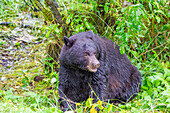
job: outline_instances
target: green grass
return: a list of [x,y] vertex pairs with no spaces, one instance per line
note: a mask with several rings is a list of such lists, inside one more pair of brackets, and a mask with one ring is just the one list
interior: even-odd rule
[[[105,8],[106,15],[112,15],[116,18],[114,26],[107,25],[103,28],[103,32],[101,34],[121,45],[121,53],[125,52],[128,56],[133,64],[137,67],[142,74],[142,83],[141,90],[135,99],[124,105],[119,104],[118,106],[100,101],[93,103],[91,98],[84,102],[75,104],[77,107],[75,111],[78,113],[91,112],[95,113],[95,107],[102,109],[104,113],[119,111],[122,113],[132,112],[137,113],[151,112],[166,113],[170,112],[170,70],[169,53],[170,49],[169,44],[170,24],[169,20],[170,14],[168,8],[169,1],[165,0],[134,0],[135,2],[130,6],[126,7],[122,7],[121,3],[114,1],[112,1],[104,6]],[[28,14],[32,13],[34,19],[38,19],[37,26],[42,26],[42,29],[37,30],[33,29],[26,29],[29,34],[42,40],[48,39],[41,44],[27,44],[29,48],[25,49],[21,46],[22,43],[17,45],[18,51],[13,57],[19,57],[26,58],[15,62],[13,66],[5,68],[1,66],[0,77],[0,112],[4,113],[9,112],[13,113],[24,112],[30,113],[37,112],[47,113],[58,112],[62,112],[59,107],[58,98],[59,100],[58,89],[58,72],[54,72],[50,73],[46,70],[44,70],[44,63],[51,58],[46,57],[46,53],[45,48],[49,41],[57,37],[58,39],[62,38],[62,29],[57,25],[49,23],[46,25],[43,24],[44,19],[41,12],[34,12],[21,0],[16,1],[14,0],[7,1],[1,0],[0,10],[0,22],[20,22],[28,16]],[[98,23],[94,22],[95,8],[96,1],[90,0],[89,3],[74,0],[70,1],[64,0],[63,2],[59,1],[61,15],[66,19],[66,24],[68,24],[68,37],[79,32],[89,30],[93,30],[94,33],[98,33],[94,26]],[[4,40],[3,36],[10,36],[15,31],[15,27],[0,26],[0,54],[9,40],[8,37]],[[34,81],[35,76],[44,76],[45,78],[39,82]],[[22,31],[17,31],[18,35],[22,35]],[[100,18],[102,22],[106,18]],[[110,5],[115,8],[109,9]],[[47,63],[52,67],[53,67],[53,64]],[[38,18],[34,16],[38,14]],[[25,52],[18,50],[24,50]],[[103,107],[100,105],[106,105]],[[27,0],[29,4],[31,3]]]
[[40,95],[35,93],[31,91],[24,91],[21,96],[15,93],[15,94],[13,93],[14,89],[12,88],[7,91],[1,91],[0,94],[1,98],[3,98],[1,104],[0,102],[0,106],[1,110],[0,111],[5,113],[8,112],[14,113],[23,112],[31,113],[34,112],[46,112],[50,113],[55,112],[61,112],[61,110],[55,106],[53,102],[46,96]]

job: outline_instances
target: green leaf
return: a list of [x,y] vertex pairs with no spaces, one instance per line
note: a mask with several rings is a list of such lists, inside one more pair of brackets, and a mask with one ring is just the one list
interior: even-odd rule
[[170,76],[166,78],[166,81],[170,82]]
[[168,13],[168,17],[170,17],[170,10]]
[[120,49],[120,53],[123,54],[125,53],[124,45],[123,47],[121,44]]
[[45,37],[48,38],[51,32],[50,30],[47,32]]
[[15,43],[16,46],[20,46],[20,43],[18,42]]
[[70,22],[70,19],[68,17],[66,20],[66,21],[67,26]]
[[164,68],[165,75],[164,73],[164,75],[168,77],[169,76],[170,78],[170,69]]
[[85,26],[89,29],[90,29],[90,26],[88,22],[86,20],[85,22]]
[[170,90],[166,90],[161,93],[161,94],[169,96],[170,94]]
[[86,106],[89,107],[91,107],[93,103],[93,99],[92,98],[88,98],[86,102]]
[[126,107],[126,105],[122,105],[120,104],[117,106],[123,109],[127,108]]
[[105,3],[104,7],[104,11],[107,12],[108,12],[108,7]]
[[[166,102],[170,103],[170,97],[166,100]],[[169,104],[170,105],[170,104]],[[170,107],[170,106],[169,106]]]
[[148,81],[146,81],[149,88],[153,87],[152,86],[151,81],[148,77],[147,80]]
[[137,40],[140,44],[141,42],[141,41],[139,37],[136,37]]
[[111,111],[113,104],[114,103],[110,104],[107,108],[107,113],[109,113]]
[[0,45],[3,45],[4,42],[2,41],[0,41]]
[[149,8],[151,12],[152,10],[152,6],[150,2],[149,3]]
[[155,87],[158,87],[160,84],[160,80],[156,79],[158,80],[154,80],[153,83]]
[[139,54],[135,51],[131,51],[134,56],[137,57]]
[[165,16],[166,16],[164,12],[161,10],[156,10],[155,12],[163,14]]
[[142,89],[146,91],[148,90],[148,87],[144,86],[141,86],[141,90]]
[[148,95],[149,96],[145,96],[144,99],[144,100],[151,101],[151,97]]
[[159,6],[158,2],[155,1],[154,3],[157,7],[159,10]]
[[159,24],[160,22],[160,17],[156,16],[156,19]]
[[159,62],[159,58],[157,53],[155,53],[157,52],[153,50],[151,51],[155,54],[154,55],[157,59]]
[[123,13],[127,11],[127,7],[123,8],[121,10],[122,14]]

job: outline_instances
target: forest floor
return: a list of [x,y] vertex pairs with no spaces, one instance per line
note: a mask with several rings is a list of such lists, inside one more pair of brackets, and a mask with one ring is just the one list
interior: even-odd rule
[[[46,46],[48,42],[46,38],[41,34],[41,30],[39,29],[34,29],[34,26],[41,26],[42,28],[42,23],[41,19],[33,18],[30,15],[26,14],[19,14],[21,15],[16,18],[12,18],[14,23],[8,25],[4,25],[0,26],[1,30],[0,31],[0,100],[2,101],[0,104],[0,112],[24,112],[25,110],[29,110],[26,112],[30,112],[37,111],[38,99],[36,103],[35,97],[39,97],[44,96],[44,99],[48,99],[52,93],[56,91],[55,90],[49,91],[53,85],[53,82],[52,84],[45,84],[46,82],[50,83],[51,79],[47,78],[43,79],[43,83],[41,78],[45,76],[44,71],[44,64],[46,56]],[[30,28],[23,28],[20,23],[33,26],[30,30]],[[13,27],[13,24],[17,26]],[[47,104],[47,101],[43,103]],[[32,106],[30,107],[26,108],[28,107],[26,106]],[[20,20],[22,17],[22,21]],[[3,21],[0,22],[1,24]],[[37,77],[38,79],[35,78]]]
[[[27,11],[25,4],[22,0],[15,1],[11,0],[6,3],[6,1],[2,1],[4,2],[0,8],[5,9],[0,12],[2,18],[0,18],[0,112],[4,113],[8,112],[13,113],[23,112],[31,113],[35,112],[52,113],[54,112],[59,113],[63,112],[59,109],[58,97],[59,99],[58,90],[58,73],[56,70],[50,73],[43,67],[48,59],[47,57],[46,48],[49,42],[53,41],[55,37],[47,31],[57,30],[59,30],[51,25],[45,25],[44,20],[45,20],[40,13],[38,17]],[[102,108],[101,105],[104,104],[103,112],[109,113],[115,112],[128,113],[126,112],[143,113],[145,112],[150,113],[166,113],[170,112],[170,63],[167,59],[169,58],[169,53],[165,50],[169,50],[168,43],[169,45],[169,39],[165,42],[163,42],[165,38],[160,39],[160,44],[158,48],[163,48],[161,52],[157,54],[156,48],[149,48],[152,42],[141,44],[137,51],[130,51],[126,52],[133,56],[133,58],[129,58],[132,62],[139,70],[142,74],[142,85],[141,90],[136,98],[124,105],[120,105],[116,106],[112,104],[99,101],[99,102],[94,104],[90,98],[85,102],[81,103],[77,103],[77,107],[76,112],[78,113],[91,112],[89,113],[97,112],[93,109],[97,106]],[[165,30],[159,37],[163,37],[164,34],[167,38],[169,34],[165,25]],[[72,27],[79,31],[82,26],[77,26],[76,24]],[[148,54],[148,58],[143,58],[142,54],[143,55]],[[4,24],[4,22],[12,22],[7,25]],[[17,11],[20,7],[23,11]],[[26,28],[22,25],[30,25],[26,27]],[[80,20],[83,23],[78,17],[78,25]],[[153,51],[152,54],[149,54],[150,51]],[[6,17],[2,16],[6,14]],[[159,17],[156,18],[159,20]],[[76,22],[76,18],[74,18]]]

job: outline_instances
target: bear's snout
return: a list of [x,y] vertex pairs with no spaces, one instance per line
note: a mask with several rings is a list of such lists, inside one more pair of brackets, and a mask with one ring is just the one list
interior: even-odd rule
[[97,60],[95,60],[92,64],[92,68],[98,68],[100,66],[100,62]]
[[99,67],[100,67],[100,63],[96,57],[95,55],[91,55],[93,56],[89,56],[89,64],[87,66],[88,71],[92,72],[96,72]]

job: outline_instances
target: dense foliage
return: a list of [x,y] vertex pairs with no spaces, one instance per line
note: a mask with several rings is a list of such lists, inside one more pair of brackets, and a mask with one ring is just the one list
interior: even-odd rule
[[[142,84],[141,91],[135,99],[125,105],[121,105],[116,106],[112,104],[99,101],[96,103],[92,103],[92,99],[90,98],[85,102],[81,103],[77,103],[77,112],[96,112],[95,108],[96,106],[104,112],[104,113],[117,111],[126,112],[170,112],[170,64],[169,60],[170,52],[170,45],[169,47],[170,39],[170,13],[169,8],[170,2],[166,0],[102,0],[56,0],[59,6],[59,10],[66,27],[68,37],[79,32],[87,31],[91,30],[95,33],[108,38],[116,42],[120,45],[121,53],[126,53],[134,65],[139,69],[142,74]],[[43,0],[39,2],[31,2],[28,0],[23,1],[21,0],[0,0],[1,3],[0,8],[0,22],[11,22],[15,24],[7,26],[0,25],[0,54],[4,54],[3,52],[7,51],[6,45],[10,42],[5,40],[13,33],[19,23],[23,22],[28,19],[33,22],[36,19],[41,22],[29,23],[40,27],[38,30],[33,28],[31,30],[27,28],[28,33],[33,36],[39,38],[36,40],[43,40],[44,43],[39,44],[29,43],[25,46],[29,46],[28,52],[20,55],[22,57],[27,57],[29,58],[19,63],[15,59],[13,67],[0,67],[0,112],[24,112],[25,110],[28,112],[62,112],[59,107],[58,98],[58,73],[54,67],[56,62],[51,63],[46,61],[52,60],[54,58],[46,58],[45,46],[51,40],[62,45],[63,27],[58,23],[54,23],[53,20],[46,17],[54,17],[46,14],[53,15]],[[18,50],[23,49],[22,42],[18,42],[13,45]],[[51,73],[43,68],[44,63],[53,69]],[[40,75],[46,78],[38,82],[34,78]],[[3,55],[0,55],[0,66],[1,66],[3,59]],[[21,29],[16,32],[20,35]],[[14,56],[18,54],[17,51]],[[6,50],[1,52],[2,49]]]

